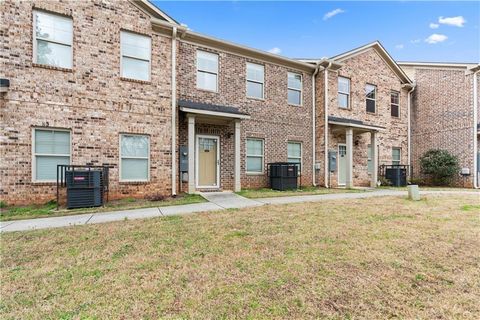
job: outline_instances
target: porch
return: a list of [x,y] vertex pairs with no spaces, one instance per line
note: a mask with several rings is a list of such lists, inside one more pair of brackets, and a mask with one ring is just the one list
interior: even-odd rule
[[209,104],[180,100],[178,104],[180,113],[179,135],[180,139],[180,166],[181,188],[188,193],[194,193],[200,191],[219,191],[226,190],[241,191],[241,164],[240,160],[241,140],[241,121],[251,117],[234,107]]
[[[355,136],[362,136],[369,133],[370,137],[370,150],[365,150],[362,153],[368,154],[365,170],[369,180],[370,187],[376,187],[378,179],[378,167],[379,163],[378,156],[378,138],[379,132],[384,131],[384,127],[368,124],[358,120],[329,116],[328,119],[329,130],[332,135],[344,136],[344,142],[334,142],[337,150],[337,185],[348,188],[354,188],[354,152],[358,143],[355,139]],[[371,172],[368,172],[369,162],[372,169]]]

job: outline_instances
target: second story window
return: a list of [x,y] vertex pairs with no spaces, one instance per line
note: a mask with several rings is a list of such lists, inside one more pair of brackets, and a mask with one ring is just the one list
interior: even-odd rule
[[264,66],[262,65],[251,63],[247,63],[247,97],[262,99],[264,98]]
[[34,54],[33,59],[34,63],[58,67],[71,69],[73,64],[73,52],[72,48],[73,38],[73,22],[71,18],[40,11],[34,11],[34,44],[33,42]]
[[351,106],[349,106],[350,96],[350,79],[343,77],[338,77],[338,105],[340,108],[347,109]]
[[400,96],[399,92],[395,91],[392,91],[391,94],[391,116],[394,117],[400,117],[399,94]]
[[126,31],[121,31],[121,77],[138,80],[149,81],[150,79],[151,44],[151,38],[149,37]]
[[298,106],[302,105],[302,75],[296,73],[288,72],[288,103],[292,105],[298,105]]
[[368,84],[365,86],[366,102],[366,111],[370,113],[375,113],[376,111],[376,86]]
[[218,55],[213,53],[202,51],[197,51],[197,88],[217,92],[218,88]]

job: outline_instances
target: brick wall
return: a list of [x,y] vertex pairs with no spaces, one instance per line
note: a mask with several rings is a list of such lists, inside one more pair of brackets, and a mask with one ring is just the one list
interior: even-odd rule
[[[186,42],[180,42],[177,74],[179,99],[237,107],[242,111],[251,115],[251,119],[241,121],[241,179],[242,187],[264,187],[268,185],[266,174],[258,175],[246,175],[245,170],[246,155],[245,150],[247,137],[265,139],[265,163],[287,160],[287,141],[302,141],[303,161],[303,176],[301,181],[303,185],[312,185],[312,122],[311,118],[312,106],[311,73],[290,69],[283,66],[250,59],[227,52],[205,48]],[[212,92],[196,89],[196,52],[197,48],[219,54],[219,67],[218,92]],[[246,61],[265,65],[265,100],[246,98]],[[303,106],[292,106],[287,103],[287,71],[303,73]],[[229,176],[234,172],[233,172],[223,173]]]
[[460,167],[470,169],[471,175],[467,177],[456,176],[453,181],[454,185],[458,186],[473,187],[473,78],[472,74],[467,74],[465,68],[419,68],[413,70],[416,83],[412,112],[412,159],[415,176],[426,178],[421,174],[419,159],[429,149],[443,149],[447,150],[459,158]]
[[[373,48],[361,53],[350,57],[342,61],[343,66],[337,71],[328,71],[328,112],[329,116],[359,120],[370,125],[385,127],[385,130],[380,132],[377,139],[379,146],[379,164],[391,164],[392,158],[392,147],[401,148],[401,163],[406,165],[408,161],[407,142],[407,128],[408,124],[407,111],[407,91],[401,88],[401,81]],[[359,134],[354,132],[353,169],[353,179],[354,185],[363,186],[368,186],[370,182],[370,176],[367,171],[367,149],[370,142],[370,133]],[[323,185],[324,167],[324,109],[324,71],[321,71],[317,77],[316,89],[317,93],[317,162],[321,163],[321,170],[318,176],[319,183]],[[342,109],[338,107],[338,76],[350,78],[350,109]],[[376,108],[376,114],[366,112],[365,84],[377,85]],[[338,129],[334,130],[333,126],[329,125],[329,150],[338,150],[338,143],[345,143],[345,133]],[[400,117],[396,118],[391,116],[390,107],[390,95],[391,89],[400,92]],[[333,173],[330,178],[333,187],[337,185],[337,173]]]
[[[170,39],[152,32],[149,17],[128,1],[35,1],[34,7],[73,17],[73,70],[64,70],[37,66],[32,63],[32,2],[4,1],[2,5],[2,35],[1,76],[11,80],[10,92],[2,95],[0,114],[2,132],[0,146],[2,161],[0,167],[2,199],[8,203],[40,203],[55,198],[55,185],[50,183],[32,183],[31,165],[32,161],[32,128],[39,127],[62,128],[71,130],[72,145],[71,164],[111,165],[111,197],[142,197],[155,194],[169,194],[171,187],[170,179],[171,161],[170,144],[171,134],[170,117],[171,91],[170,82],[171,76]],[[138,133],[150,135],[151,147],[150,183],[118,183],[119,133]],[[152,36],[151,82],[138,82],[120,79],[120,29],[129,30]]]

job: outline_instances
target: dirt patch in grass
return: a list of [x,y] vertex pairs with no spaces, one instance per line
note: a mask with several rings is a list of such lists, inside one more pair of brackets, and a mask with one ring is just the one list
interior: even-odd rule
[[280,191],[267,188],[253,189],[242,189],[238,194],[247,198],[251,198],[253,199],[258,198],[281,197],[289,196],[310,195],[322,194],[343,193],[366,192],[371,190],[365,189],[332,189],[316,187],[300,187],[302,188],[292,190]]
[[50,318],[74,319],[141,318],[147,319],[168,318],[204,319],[209,318],[270,318],[297,319],[317,318],[344,319],[358,318],[367,319],[402,318],[437,319],[478,319],[480,288],[480,210],[461,210],[462,206],[478,203],[478,197],[469,195],[441,196],[430,195],[421,201],[413,202],[397,197],[258,207],[232,211],[224,211],[137,221],[131,221],[48,230],[3,234],[1,250],[1,294],[0,315],[2,319],[25,318],[43,319]]
[[199,195],[182,194],[174,198],[168,198],[158,201],[142,199],[126,198],[119,200],[108,201],[104,207],[71,209],[61,208],[56,211],[56,203],[52,201],[42,205],[18,206],[13,206],[0,208],[0,221],[4,221],[25,219],[72,215],[77,214],[102,212],[106,212],[118,210],[124,210],[154,207],[160,207],[174,205],[179,205],[206,202],[204,198]]

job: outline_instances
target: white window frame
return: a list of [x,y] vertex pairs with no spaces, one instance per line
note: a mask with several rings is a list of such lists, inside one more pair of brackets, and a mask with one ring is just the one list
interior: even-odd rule
[[[245,152],[246,156],[245,169],[246,173],[250,175],[262,175],[264,174],[264,170],[265,146],[265,139],[259,138],[247,138],[245,141]],[[260,155],[254,155],[248,154],[248,141],[250,140],[261,141],[262,145],[262,154]],[[248,171],[248,158],[251,157],[260,158],[262,159],[261,164],[261,171]]]
[[[216,53],[204,50],[196,50],[196,89],[210,92],[214,92],[218,93],[219,81],[219,62],[220,58],[218,53]],[[216,73],[209,71],[200,69],[198,63],[198,56],[199,52],[206,53],[206,54],[215,55],[217,58],[217,71]],[[198,76],[199,72],[204,73],[212,74],[216,76],[216,86],[215,90],[212,90],[208,89],[199,87],[198,82]]]
[[[299,141],[295,141],[293,140],[291,141],[287,141],[287,162],[289,162],[288,159],[299,159],[299,163],[298,161],[299,165],[300,163],[299,172],[297,173],[301,174],[301,172],[303,169],[303,143]],[[290,157],[288,153],[288,144],[296,144],[300,145],[300,156],[298,157]]]
[[[367,83],[365,86],[365,91],[366,91],[367,86],[371,86],[374,87],[374,93],[375,97],[374,99],[370,98],[367,97],[367,93],[365,92],[366,104],[365,105],[365,109],[367,113],[376,114],[377,112],[376,98],[377,96],[377,86],[373,84]],[[369,100],[374,101],[375,111],[373,112],[367,110],[367,100]]]
[[[303,104],[303,74],[295,72],[288,72],[287,75],[287,102],[289,105],[296,106],[302,106]],[[288,77],[290,74],[295,75],[300,75],[300,79],[301,83],[300,89],[290,87],[289,85],[288,87]],[[300,104],[298,104],[292,103],[288,101],[288,92],[289,90],[296,91],[300,93]]]
[[[265,98],[265,66],[261,64],[249,62],[247,62],[246,65],[246,94],[247,98],[262,100],[266,99]],[[248,67],[249,65],[260,66],[263,68],[263,82],[261,82],[257,80],[249,79],[248,76]],[[248,93],[248,82],[250,82],[260,84],[262,85],[262,97],[257,97],[249,96]]]
[[[400,101],[400,93],[399,91],[391,90],[390,95],[390,107],[391,111],[392,106],[397,106],[398,110],[398,116],[395,116],[391,115],[391,117],[398,118],[402,117],[401,116]],[[391,102],[391,98],[394,93],[398,95],[398,103],[396,104]]]
[[[351,83],[351,79],[346,77],[340,76],[338,76],[337,84],[338,90],[338,94],[339,96],[342,94],[347,96],[347,106],[345,107],[340,106],[339,102],[338,104],[338,108],[343,109],[350,109],[350,99]],[[340,86],[339,85],[340,79],[344,79],[348,81],[348,86],[349,90],[348,92],[344,92],[340,90]],[[340,101],[339,98],[338,101]]]
[[[152,40],[150,36],[126,30],[120,30],[120,73],[121,78],[128,79],[130,79],[138,81],[151,81],[151,77],[152,45]],[[147,60],[129,55],[124,54],[123,52],[123,48],[121,40],[122,36],[121,35],[123,33],[129,33],[129,34],[141,37],[148,38],[149,40],[149,60]],[[149,66],[148,71],[148,80],[127,77],[123,75],[123,58],[126,57],[130,59],[141,61],[148,62]]]
[[[120,134],[119,135],[119,182],[149,182],[150,180],[150,175],[151,159],[150,161],[151,155],[150,157],[151,149],[151,141],[150,136],[146,134],[128,133],[122,133]],[[122,137],[124,136],[138,136],[147,137],[148,139],[148,156],[146,157],[130,157],[132,156],[124,157],[122,155],[122,151],[121,147],[122,143]],[[122,179],[122,162],[123,158],[130,159],[147,159],[147,179]]]
[[[367,173],[370,174],[372,174],[374,168],[372,168],[372,171],[370,171],[369,164],[371,162],[373,167],[373,160],[371,156],[373,152],[371,144],[367,145]],[[368,152],[369,151],[370,149],[370,152]]]
[[[41,10],[33,10],[33,63],[40,65],[50,66],[50,67],[73,70],[73,59],[74,61],[73,52],[73,18],[59,14],[49,12]],[[41,37],[37,37],[36,32],[37,21],[36,16],[37,12],[47,15],[62,19],[69,20],[71,21],[72,25],[71,44],[60,42],[54,41],[50,39],[46,39]],[[37,40],[39,40],[47,42],[70,47],[71,57],[71,67],[62,67],[54,65],[39,63],[37,56]]]
[[[32,141],[31,145],[32,161],[31,170],[32,176],[31,180],[35,183],[39,182],[42,183],[47,183],[56,182],[56,180],[40,180],[36,178],[36,156],[47,156],[56,157],[54,156],[63,157],[69,157],[69,164],[72,165],[72,131],[69,129],[56,128],[44,127],[32,127]],[[70,154],[45,154],[41,153],[37,154],[35,150],[36,130],[50,131],[54,131],[69,132],[69,138]]]
[[[400,165],[401,163],[401,161],[402,151],[400,147],[392,147],[392,165]],[[393,157],[393,151],[395,150],[399,150],[399,159],[397,160],[394,160]],[[394,162],[397,162],[398,161],[398,164]]]

